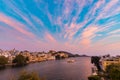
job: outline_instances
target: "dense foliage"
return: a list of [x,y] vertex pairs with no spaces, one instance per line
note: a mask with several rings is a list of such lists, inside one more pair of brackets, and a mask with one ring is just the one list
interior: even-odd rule
[[18,55],[13,59],[13,63],[17,64],[15,65],[18,66],[22,66],[26,65],[27,61],[25,57],[24,56],[19,54],[20,55]]
[[99,64],[100,60],[100,57],[96,56],[92,56],[91,59],[91,63],[95,65],[99,71],[101,70],[100,63]]
[[18,78],[18,80],[43,80],[41,79],[40,79],[39,75],[37,73],[33,72],[29,72],[29,73],[25,71],[23,71]]
[[110,80],[120,80],[120,64],[112,64],[108,66],[107,66],[106,70],[107,76]]
[[0,69],[3,68],[5,68],[5,64],[9,63],[8,62],[8,58],[7,58],[4,56],[0,56]]
[[30,72],[22,71],[18,77],[18,79],[16,80],[46,80],[44,78],[40,78],[38,74],[34,72]]
[[98,76],[96,75],[92,75],[94,76],[90,76],[89,75],[88,80],[100,80],[102,79]]
[[63,56],[57,55],[54,57],[58,60],[61,59],[65,59],[65,57]]

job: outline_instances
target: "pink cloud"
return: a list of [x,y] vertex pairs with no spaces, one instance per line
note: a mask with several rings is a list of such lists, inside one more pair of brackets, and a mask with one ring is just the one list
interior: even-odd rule
[[105,3],[105,0],[99,0],[95,5],[95,6],[92,11],[93,11],[92,14],[92,15],[96,13],[96,9],[97,11],[101,6],[101,5]]
[[[110,0],[110,1],[103,9],[99,15],[96,20],[100,19],[104,17],[107,17],[113,15],[112,12],[114,12],[113,10],[111,13],[107,13],[108,11],[112,11],[110,9],[116,4],[120,1],[118,0]],[[116,14],[118,13],[120,12],[116,12]],[[119,9],[119,8],[120,7],[116,8]],[[116,10],[115,8],[114,10]]]
[[91,43],[91,38],[96,35],[95,33],[97,32],[98,28],[95,26],[91,26],[93,27],[88,27],[84,30],[82,34],[80,43],[84,45],[90,45]]
[[88,38],[92,36],[93,34],[94,36],[94,34],[97,30],[99,28],[95,27],[89,27],[87,28],[86,28],[82,34],[83,39],[84,38]]
[[56,42],[55,38],[51,35],[52,34],[46,33],[45,38],[47,42],[49,42],[56,43]]
[[34,37],[34,36],[31,32],[27,31],[27,30],[24,24],[21,23],[12,18],[1,13],[0,14],[0,21],[6,24],[7,24],[14,29],[23,34],[28,36],[29,37]]

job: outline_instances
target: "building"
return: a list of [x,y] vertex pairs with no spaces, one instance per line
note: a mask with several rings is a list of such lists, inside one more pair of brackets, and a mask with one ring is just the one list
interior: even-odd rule
[[55,60],[56,59],[55,56],[54,56],[50,53],[48,53],[47,56],[47,60]]
[[31,52],[26,50],[22,51],[15,50],[15,47],[14,49],[7,51],[9,50],[1,50],[0,48],[0,56],[6,56],[4,57],[8,58],[8,63],[11,64],[12,64],[13,59],[18,55],[19,55],[19,54],[24,56],[27,60],[28,63],[34,62],[38,62],[50,60],[55,60],[57,55],[58,56],[59,56],[60,59],[68,58],[68,54],[67,53],[63,51],[59,51],[57,52],[53,50],[51,50],[48,52],[47,53],[43,51],[44,52]]
[[112,64],[119,64],[120,62],[120,57],[109,57],[111,58],[106,58],[102,59],[101,63],[103,71],[104,70],[105,71],[107,66],[108,66]]

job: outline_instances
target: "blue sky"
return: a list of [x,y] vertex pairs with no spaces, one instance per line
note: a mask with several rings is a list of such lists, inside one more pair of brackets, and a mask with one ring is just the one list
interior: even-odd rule
[[0,0],[0,48],[3,49],[7,49],[9,50],[15,48],[19,50],[41,51],[47,51],[51,49],[54,50],[63,50],[68,51],[73,53],[84,54],[95,55],[110,54],[114,55],[120,53],[120,1],[118,0],[8,0],[10,1],[4,0]]

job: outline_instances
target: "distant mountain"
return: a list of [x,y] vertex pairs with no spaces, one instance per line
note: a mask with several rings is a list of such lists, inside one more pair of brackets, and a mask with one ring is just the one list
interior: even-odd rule
[[79,57],[89,57],[91,56],[85,55],[79,55]]
[[83,54],[84,55],[75,54],[65,51],[58,51],[55,53],[63,53],[68,54],[69,57],[90,57],[90,56]]
[[74,57],[74,54],[71,53],[66,51],[57,51],[57,53],[64,53],[68,55],[70,57]]

